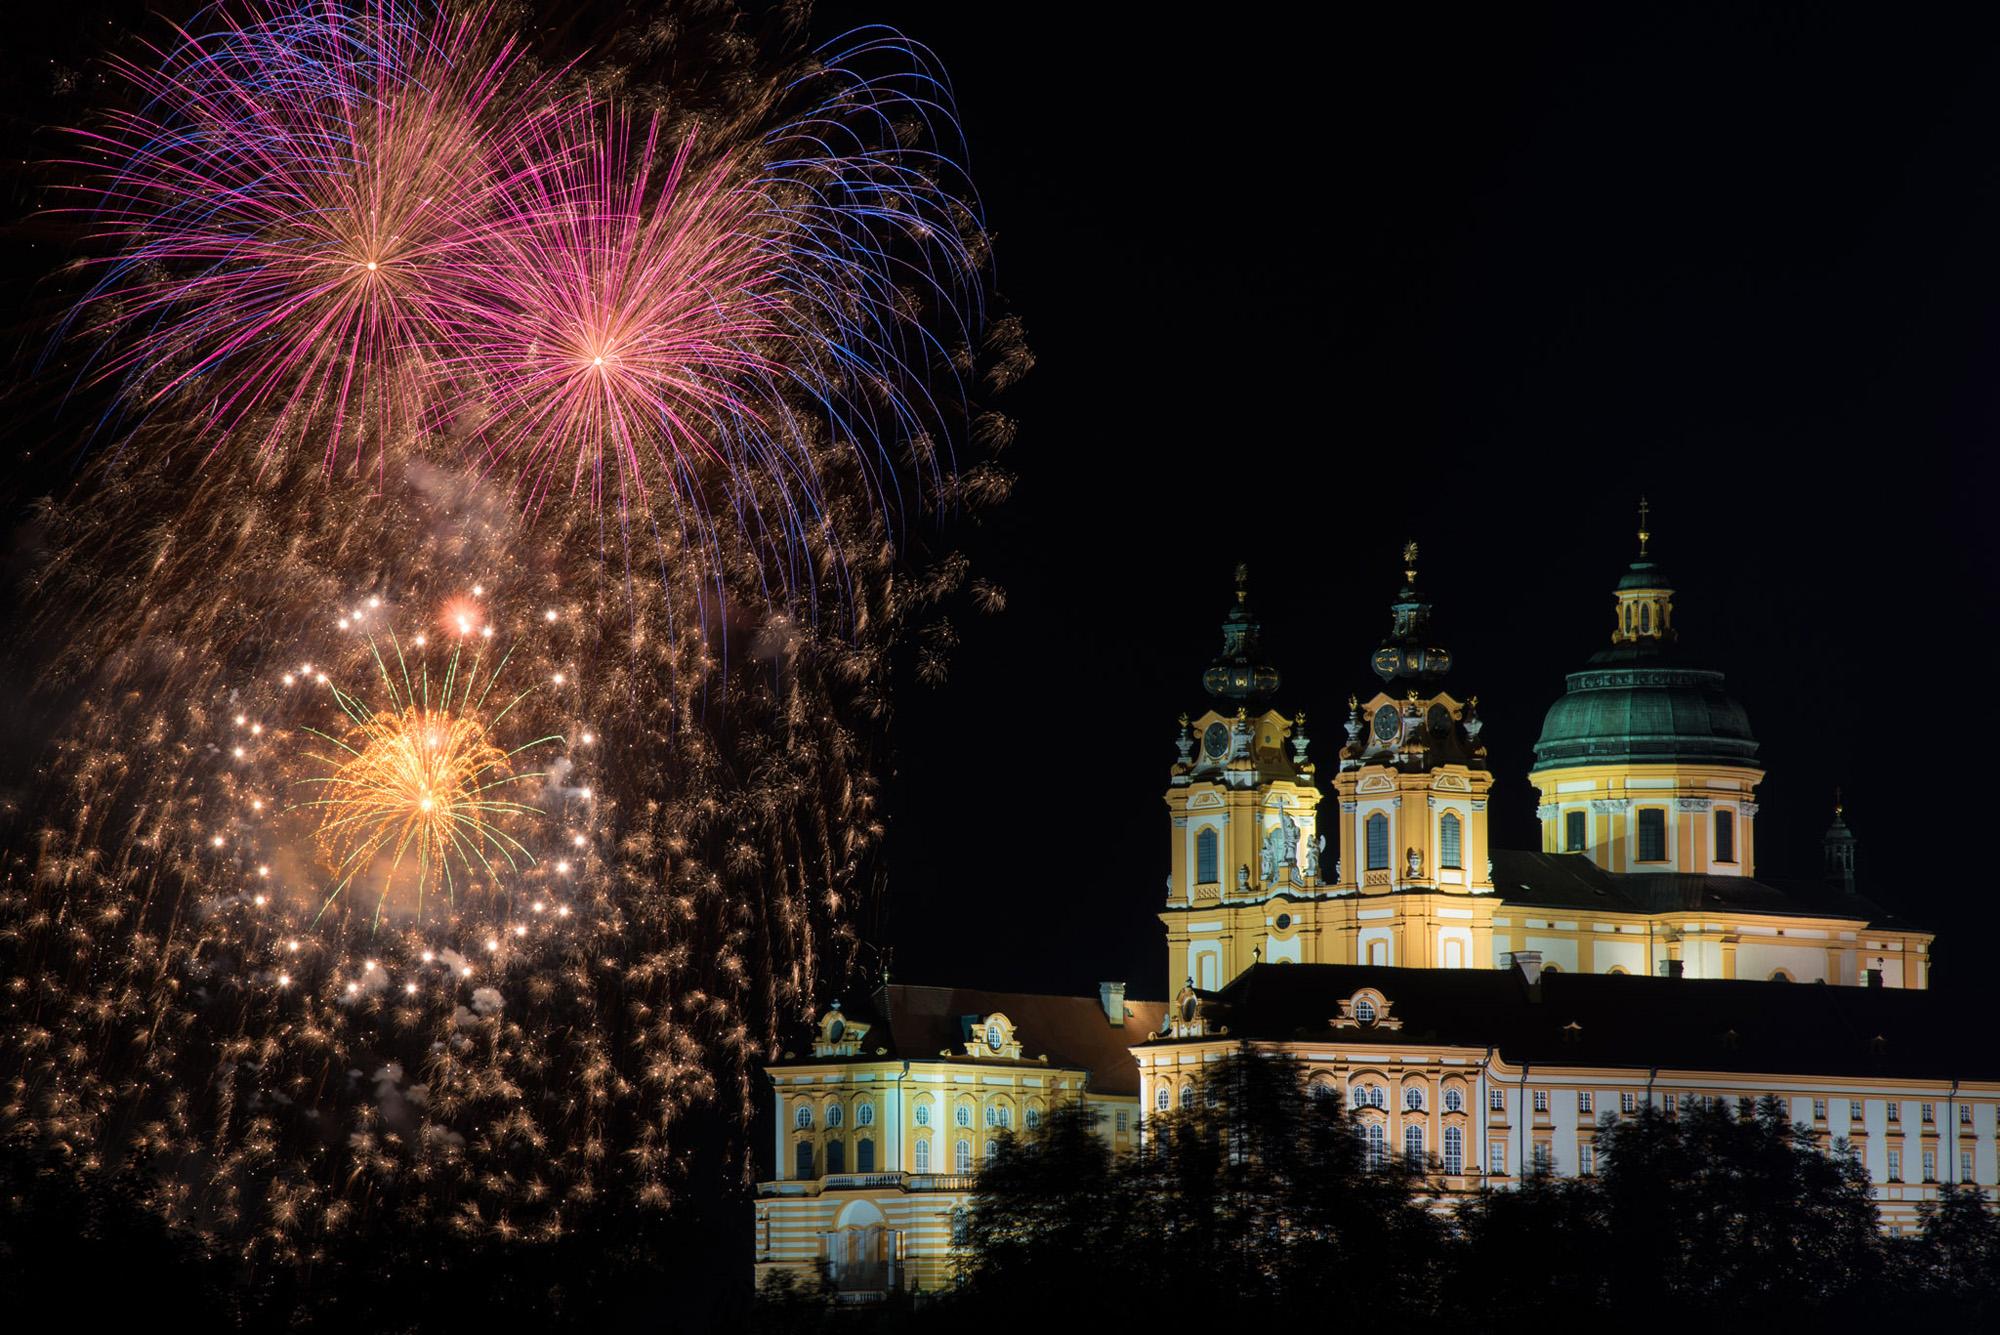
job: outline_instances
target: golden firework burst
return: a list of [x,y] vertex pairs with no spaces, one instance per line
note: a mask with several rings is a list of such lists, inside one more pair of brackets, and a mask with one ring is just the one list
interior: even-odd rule
[[546,776],[516,767],[521,756],[557,739],[544,736],[509,750],[496,741],[495,729],[532,688],[489,710],[506,658],[487,671],[481,657],[454,648],[435,683],[427,660],[411,664],[394,636],[389,639],[390,658],[371,640],[383,698],[375,705],[328,682],[346,721],[342,733],[307,730],[336,749],[312,757],[330,769],[303,781],[314,795],[298,805],[318,811],[317,843],[334,871],[329,906],[359,880],[379,881],[376,915],[395,893],[408,894],[418,915],[426,896],[441,891],[454,898],[461,879],[490,876],[533,860],[528,848],[508,829],[543,814],[519,798]]

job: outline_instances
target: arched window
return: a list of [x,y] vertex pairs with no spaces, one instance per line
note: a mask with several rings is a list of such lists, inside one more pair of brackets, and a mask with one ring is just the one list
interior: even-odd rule
[[1219,882],[1219,842],[1216,830],[1209,826],[1198,833],[1196,842],[1197,864],[1197,882],[1204,884]]
[[1000,1110],[998,1105],[989,1105],[985,1110],[984,1121],[989,1128],[994,1128],[1000,1126]]
[[1194,1089],[1192,1083],[1181,1085],[1179,1096],[1179,1106],[1184,1111],[1192,1108]]
[[1404,1108],[1408,1111],[1422,1111],[1424,1107],[1424,1093],[1421,1087],[1415,1086],[1408,1086],[1404,1092]]
[[864,1127],[872,1126],[874,1122],[874,1104],[865,1102],[857,1105],[856,1114],[857,1125]]
[[1032,1130],[1038,1128],[1041,1121],[1041,1117],[1039,1108],[1031,1106],[1025,1110],[1024,1118],[1025,1128]]
[[1376,1009],[1371,999],[1363,995],[1354,1001],[1353,1008],[1354,1017],[1363,1024],[1373,1023],[1376,1018]]
[[1461,1175],[1464,1169],[1464,1132],[1459,1126],[1447,1126],[1443,1133],[1443,1162],[1444,1172],[1449,1175]]
[[1338,1092],[1333,1081],[1323,1078],[1313,1080],[1309,1087],[1309,1092],[1315,1100],[1326,1100],[1334,1098]]
[[1649,633],[1651,628],[1651,603],[1641,603],[1639,609],[1639,630],[1641,634]]
[[802,1141],[797,1144],[795,1151],[795,1177],[804,1179],[813,1177],[813,1148],[810,1142]]
[[1386,870],[1389,866],[1389,823],[1386,814],[1375,812],[1365,820],[1367,870]]
[[1457,1113],[1464,1111],[1464,1098],[1463,1093],[1457,1086],[1448,1086],[1444,1092],[1444,1110],[1449,1113]]
[[1660,807],[1640,808],[1637,814],[1638,861],[1665,861],[1667,857],[1666,832],[1666,810]]
[[927,1138],[920,1138],[915,1142],[914,1151],[914,1171],[921,1173],[927,1173],[931,1171],[931,1141]]
[[813,1115],[810,1106],[802,1104],[795,1109],[794,1124],[797,1129],[810,1129],[813,1124]]
[[957,1125],[962,1128],[969,1128],[972,1124],[972,1109],[970,1103],[962,1103],[955,1109],[955,1120]]
[[1460,819],[1455,813],[1447,812],[1441,816],[1439,824],[1439,844],[1440,866],[1449,869],[1463,869],[1462,847],[1462,828]]
[[1586,850],[1587,836],[1587,814],[1581,811],[1572,811],[1565,814],[1565,831],[1564,852],[1582,852]]
[[955,1171],[960,1174],[970,1174],[973,1170],[973,1146],[971,1140],[959,1140],[956,1145],[955,1152]]
[[828,1106],[826,1113],[826,1125],[830,1128],[839,1128],[844,1122],[844,1111],[841,1105],[835,1103]]
[[1380,1168],[1386,1164],[1386,1130],[1380,1122],[1369,1122],[1365,1132],[1369,1165],[1375,1168]]
[[839,1174],[845,1172],[845,1149],[844,1142],[836,1140],[827,1144],[826,1161],[826,1170],[828,1174]]
[[930,1126],[932,1119],[932,1110],[929,1098],[922,1098],[915,1105],[915,1121],[918,1126]]
[[1004,1045],[1004,1035],[1001,1025],[995,1021],[987,1024],[985,1031],[986,1042],[989,1048],[997,1052]]
[[1715,812],[1715,860],[1720,863],[1732,863],[1736,860],[1734,853],[1734,813],[1726,809]]
[[1422,1167],[1425,1151],[1425,1138],[1423,1126],[1419,1123],[1410,1123],[1404,1127],[1404,1154],[1406,1163],[1412,1167]]
[[1164,1112],[1170,1110],[1170,1093],[1167,1087],[1163,1084],[1157,1087],[1155,1097],[1155,1106],[1157,1111]]
[[1770,981],[1779,982],[1792,982],[1793,978],[1785,969],[1780,968],[1773,971],[1770,977]]
[[860,1173],[868,1173],[873,1172],[875,1167],[874,1148],[874,1141],[869,1138],[863,1138],[857,1142],[856,1165],[856,1171]]

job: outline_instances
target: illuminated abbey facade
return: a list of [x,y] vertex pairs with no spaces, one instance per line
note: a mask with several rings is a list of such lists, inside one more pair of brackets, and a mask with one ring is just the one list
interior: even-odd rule
[[1057,1100],[1087,1099],[1114,1148],[1132,1148],[1150,1120],[1190,1104],[1210,1063],[1244,1048],[1295,1058],[1315,1088],[1339,1093],[1358,1109],[1371,1148],[1426,1163],[1446,1196],[1513,1186],[1533,1171],[1591,1174],[1603,1121],[1695,1100],[1786,1099],[1798,1123],[1868,1167],[1885,1227],[1905,1228],[1944,1182],[2000,1183],[2000,1057],[1969,1053],[1926,995],[1930,937],[1855,892],[1855,841],[1836,808],[1820,879],[1783,882],[1755,876],[1758,750],[1744,710],[1677,641],[1672,584],[1644,552],[1639,557],[1616,584],[1609,644],[1569,678],[1535,745],[1540,848],[1496,850],[1489,839],[1489,772],[1476,696],[1456,692],[1409,546],[1389,634],[1372,655],[1373,692],[1350,698],[1336,755],[1315,760],[1304,716],[1270,708],[1280,674],[1263,659],[1242,571],[1200,717],[1182,717],[1166,792],[1170,861],[1164,908],[1168,1004],[1135,1002],[1110,983],[1093,999],[886,985],[864,1005],[830,1005],[799,1049],[772,1064],[773,1158],[757,1204],[757,1269],[821,1273],[850,1298],[949,1284],[953,1221],[969,1200],[977,1167],[1003,1136],[1033,1128]]

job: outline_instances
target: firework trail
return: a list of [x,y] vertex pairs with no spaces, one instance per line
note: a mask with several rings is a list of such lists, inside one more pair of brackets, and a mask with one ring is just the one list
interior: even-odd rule
[[921,50],[879,30],[809,58],[755,49],[723,7],[674,14],[659,45],[714,58],[698,87],[630,72],[615,108],[566,70],[504,41],[493,9],[317,0],[223,10],[126,71],[142,99],[88,139],[94,175],[75,205],[104,250],[68,335],[92,348],[85,382],[116,386],[121,437],[42,518],[34,603],[53,651],[38,698],[62,724],[14,802],[0,885],[0,1140],[54,1147],[80,1173],[131,1171],[151,1207],[229,1254],[314,1263],[369,1218],[484,1239],[560,1240],[592,1221],[667,1210],[698,1180],[745,1176],[754,1064],[852,949],[854,905],[875,886],[891,652],[910,641],[918,675],[935,679],[953,641],[939,606],[968,584],[962,557],[909,554],[898,521],[913,499],[970,512],[1005,497],[1006,475],[958,452],[1004,445],[1006,420],[973,408],[972,383],[997,391],[1029,365],[1011,321],[981,335],[979,210],[959,168],[950,93]]

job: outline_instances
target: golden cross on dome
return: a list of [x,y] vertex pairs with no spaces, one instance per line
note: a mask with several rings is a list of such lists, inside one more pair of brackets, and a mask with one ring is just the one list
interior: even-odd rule
[[1643,559],[1647,554],[1647,547],[1650,537],[1648,522],[1650,507],[1646,498],[1642,495],[1639,507],[1639,524],[1638,535],[1640,546],[1639,556]]
[[1418,544],[1412,540],[1405,543],[1403,551],[1406,579],[1413,582],[1416,577],[1415,565],[1418,555]]

